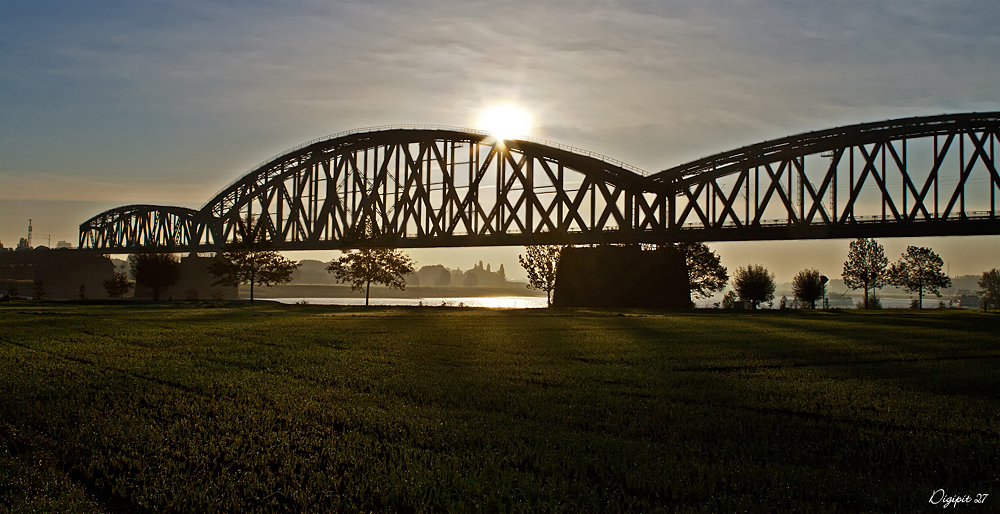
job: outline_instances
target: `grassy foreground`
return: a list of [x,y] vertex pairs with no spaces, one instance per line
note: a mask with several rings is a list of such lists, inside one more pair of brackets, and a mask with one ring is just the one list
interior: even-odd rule
[[974,312],[857,312],[679,313],[411,308],[370,309],[309,306],[206,304],[84,305],[86,304],[0,304],[0,511],[21,512],[751,512],[940,512],[946,504],[929,502],[935,490],[973,500],[948,509],[963,512],[998,511],[1000,501],[1000,317]]

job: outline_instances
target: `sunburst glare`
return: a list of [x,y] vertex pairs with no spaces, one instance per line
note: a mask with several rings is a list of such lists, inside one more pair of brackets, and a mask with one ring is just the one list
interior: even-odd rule
[[480,116],[477,124],[477,128],[488,131],[494,136],[500,139],[510,139],[527,134],[531,128],[533,120],[531,115],[523,109],[513,104],[501,104],[492,107],[483,112]]

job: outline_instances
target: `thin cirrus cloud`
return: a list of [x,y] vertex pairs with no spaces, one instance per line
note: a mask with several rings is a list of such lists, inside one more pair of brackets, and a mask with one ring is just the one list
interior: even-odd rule
[[0,178],[0,199],[25,199],[53,191],[53,198],[79,193],[69,178],[117,185],[101,191],[125,204],[159,190],[159,204],[199,203],[262,159],[305,140],[346,129],[390,123],[421,123],[472,126],[481,111],[493,103],[516,102],[534,114],[536,136],[600,152],[653,171],[734,147],[810,130],[893,117],[998,108],[1000,3],[993,1],[631,1],[585,0],[542,2],[377,1],[373,2],[269,1],[143,1],[43,2],[4,0],[0,5]]

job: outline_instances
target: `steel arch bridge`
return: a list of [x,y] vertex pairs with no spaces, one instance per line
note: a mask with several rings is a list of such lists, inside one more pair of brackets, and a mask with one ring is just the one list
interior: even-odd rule
[[705,158],[653,174],[592,152],[533,139],[499,140],[483,132],[451,127],[391,126],[347,132],[307,142],[265,161],[218,193],[201,210],[147,205],[124,206],[99,214],[80,225],[80,248],[122,254],[147,246],[169,247],[172,251],[215,251],[229,242],[249,236],[244,221],[250,215],[276,250],[341,249],[343,235],[369,220],[390,236],[385,243],[401,248],[510,245],[755,240],[1000,234],[1000,175],[997,170],[995,148],[1000,138],[1000,111],[909,118],[835,128],[767,141]]

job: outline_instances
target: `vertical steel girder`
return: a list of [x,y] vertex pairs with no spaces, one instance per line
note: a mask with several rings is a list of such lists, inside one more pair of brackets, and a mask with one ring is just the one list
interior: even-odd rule
[[1000,188],[995,149],[1000,133],[998,112],[904,119],[832,129],[761,143],[713,156],[648,176],[625,164],[584,151],[531,140],[505,141],[467,130],[393,127],[345,134],[310,142],[267,161],[219,193],[199,211],[174,207],[128,206],[102,213],[81,225],[80,247],[125,252],[153,244],[185,251],[218,249],[227,242],[247,236],[244,221],[250,215],[277,249],[339,249],[344,235],[367,220],[373,222],[400,247],[420,247],[647,242],[906,236],[1000,233],[997,199]]

